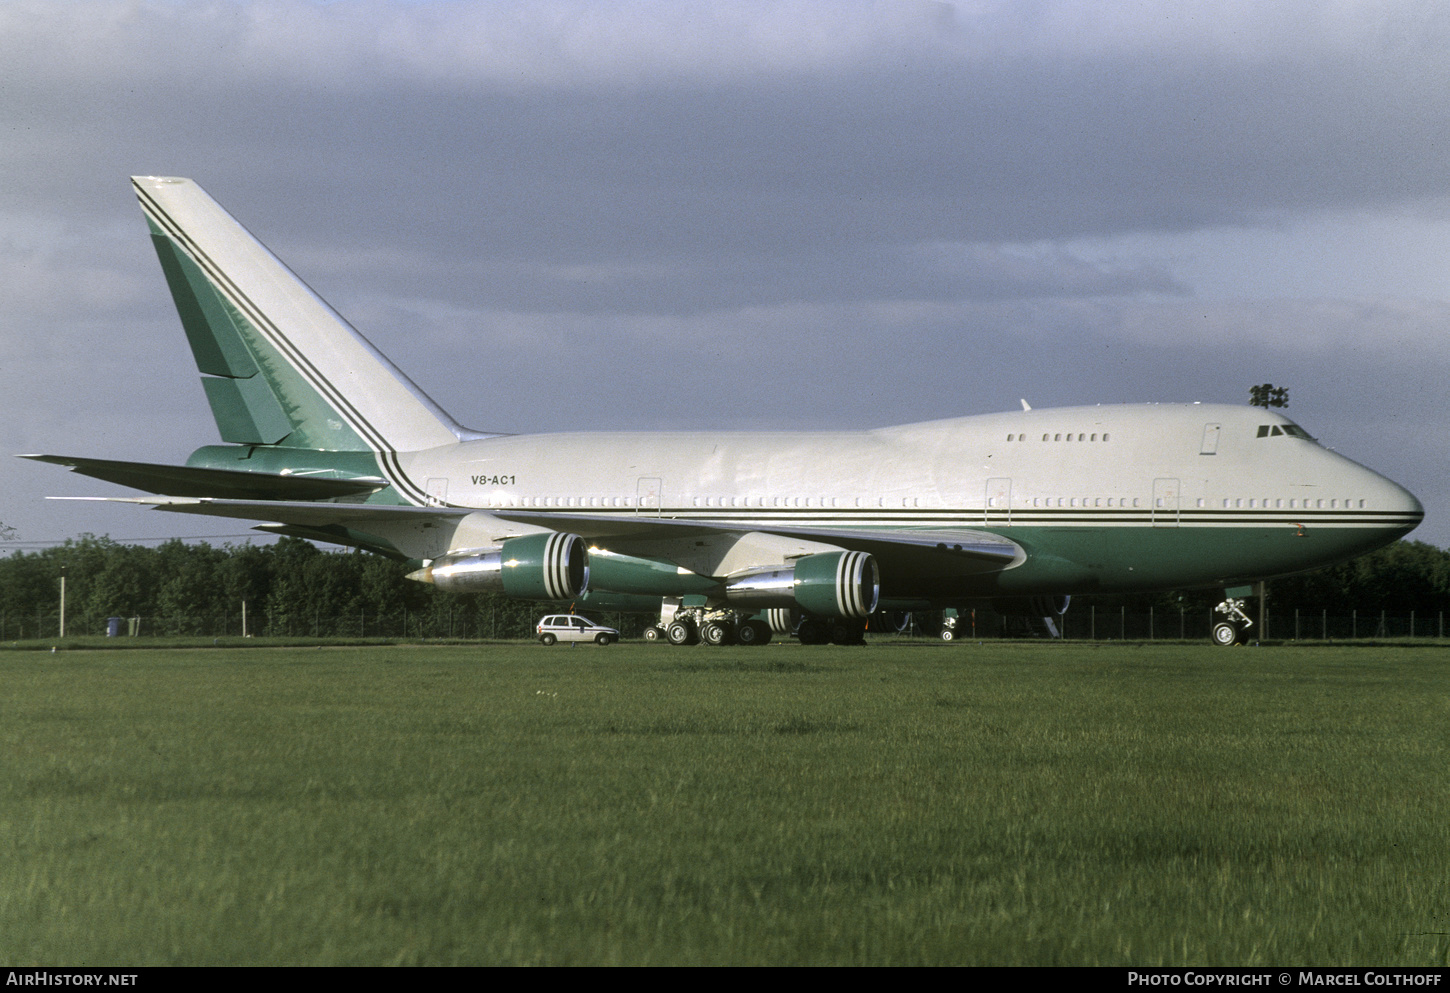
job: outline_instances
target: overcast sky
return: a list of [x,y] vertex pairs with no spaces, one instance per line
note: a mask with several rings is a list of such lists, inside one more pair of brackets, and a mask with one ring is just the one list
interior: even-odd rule
[[[1418,539],[1450,547],[1450,6],[1436,0],[1149,2],[411,2],[0,2],[0,453],[42,452],[176,463],[217,435],[127,176],[158,173],[193,177],[465,425],[504,432],[607,428],[853,428],[1050,405],[1164,401],[1245,402],[1254,383],[1288,386],[1291,415],[1324,443],[1411,488],[1428,508]],[[246,533],[238,522],[43,501],[43,496],[133,493],[8,456],[0,460],[0,518],[30,544],[91,532],[121,538]]]

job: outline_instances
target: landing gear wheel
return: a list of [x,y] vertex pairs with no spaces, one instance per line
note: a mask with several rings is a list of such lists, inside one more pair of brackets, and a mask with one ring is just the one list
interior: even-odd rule
[[700,629],[700,641],[707,646],[716,647],[727,644],[730,640],[728,628],[717,622],[709,621]]
[[669,626],[666,633],[670,643],[677,646],[691,644],[696,641],[696,634],[693,624],[683,621],[676,621]]
[[643,631],[643,639],[649,642],[656,642],[661,640],[665,637],[665,633],[658,626],[652,626]]
[[758,620],[750,620],[738,626],[736,630],[736,642],[743,646],[753,646],[767,644],[771,639],[771,630],[768,624]]
[[1225,646],[1231,646],[1241,643],[1242,635],[1237,626],[1225,620],[1214,625],[1211,632],[1211,639],[1216,645]]
[[943,627],[940,632],[940,638],[944,641],[949,642],[954,640],[956,636],[955,630],[950,627]]
[[826,640],[826,632],[820,624],[812,620],[802,620],[796,632],[799,642],[803,645],[825,644]]

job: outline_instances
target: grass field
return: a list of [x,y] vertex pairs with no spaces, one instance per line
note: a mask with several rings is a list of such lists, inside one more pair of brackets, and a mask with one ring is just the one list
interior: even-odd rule
[[641,645],[544,649],[532,644],[96,651],[0,654],[0,964],[314,964],[1450,964],[1450,651],[1435,647],[1284,647],[1226,650],[1206,646],[898,643],[867,647],[674,648]]

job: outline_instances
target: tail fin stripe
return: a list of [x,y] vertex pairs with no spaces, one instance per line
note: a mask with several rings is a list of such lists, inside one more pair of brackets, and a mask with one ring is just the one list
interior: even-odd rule
[[[426,504],[426,494],[404,471],[397,457],[395,447],[297,347],[288,337],[234,282],[140,185],[133,184],[147,216],[189,254],[206,275],[306,380],[378,454],[389,480],[405,498],[418,505]],[[337,320],[349,328],[349,324],[299,279],[298,283]],[[359,334],[358,339],[376,356],[381,357]]]
[[186,233],[168,217],[158,204],[138,188],[138,195],[143,199],[148,215],[188,252],[216,286],[224,292],[233,305],[243,312],[308,380],[331,403],[347,416],[355,430],[381,449],[390,448],[385,439],[312,364],[287,338],[266,315]]

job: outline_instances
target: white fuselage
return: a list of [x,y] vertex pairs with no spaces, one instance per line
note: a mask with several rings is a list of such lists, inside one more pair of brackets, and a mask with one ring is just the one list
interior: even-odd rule
[[1363,516],[1419,514],[1419,504],[1409,492],[1367,468],[1321,447],[1281,415],[1253,407],[1156,404],[1048,409],[975,416],[859,432],[577,433],[496,437],[418,453],[402,462],[411,478],[444,504],[466,507],[601,511],[747,523],[752,520],[928,526],[937,524],[1015,526],[1075,519],[1105,525],[1135,525],[1178,514],[1178,522],[1220,527],[1264,519],[1264,511],[1313,514],[1326,523],[1346,525]]

